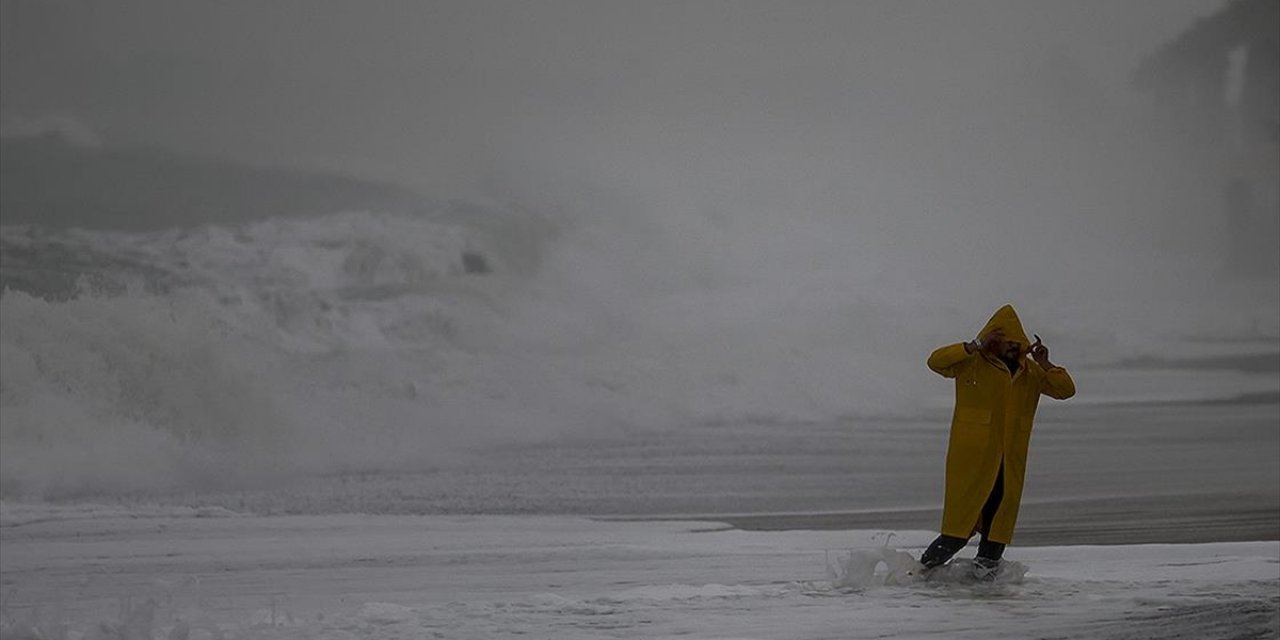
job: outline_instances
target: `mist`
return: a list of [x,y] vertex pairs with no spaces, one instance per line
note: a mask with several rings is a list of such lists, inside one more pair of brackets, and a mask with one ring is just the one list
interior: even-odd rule
[[[232,449],[159,455],[156,476],[214,475],[225,459],[265,469],[280,451],[299,451],[307,471],[404,465],[447,458],[457,447],[611,429],[657,429],[733,420],[823,421],[921,414],[945,394],[922,365],[932,348],[972,338],[995,308],[1009,301],[1062,362],[1087,367],[1161,355],[1198,340],[1275,341],[1280,303],[1274,279],[1224,276],[1228,242],[1217,183],[1195,180],[1186,140],[1172,134],[1131,80],[1141,60],[1220,2],[975,2],[743,3],[699,2],[233,3],[3,3],[3,114],[11,135],[28,135],[34,122],[53,122],[95,145],[156,148],[259,165],[297,167],[406,184],[434,202],[463,201],[494,214],[460,237],[431,216],[385,218],[350,212],[309,223],[268,218],[220,228],[175,207],[169,233],[58,241],[77,248],[118,243],[160,265],[180,246],[182,279],[208,289],[162,301],[134,286],[123,298],[81,298],[63,303],[6,295],[6,380],[36,380],[32,398],[56,397],[69,372],[98,371],[113,383],[89,393],[84,416],[52,415],[35,399],[9,408],[5,450],[54,428],[69,442],[106,412],[132,433],[160,420],[163,447],[185,448],[185,432]],[[84,344],[138,344],[89,362],[57,351],[68,311]],[[493,278],[462,280],[451,257],[479,247],[496,267]],[[90,482],[112,474],[122,453],[75,465]],[[30,484],[50,459],[21,462],[13,454],[5,473]],[[119,400],[120,379],[145,389],[145,411]],[[177,383],[152,370],[155,361],[181,364]],[[208,455],[219,461],[197,474],[190,459]],[[254,300],[228,313],[225,300]],[[116,478],[126,488],[154,481]]]
[[[537,3],[388,3],[373,9],[343,3],[254,5],[144,2],[110,6],[7,2],[6,6],[3,111],[8,120],[52,116],[79,120],[109,144],[148,144],[264,163],[319,166],[398,181],[437,198],[490,198],[530,205],[551,216],[586,205],[585,217],[646,216],[660,226],[731,226],[778,251],[821,254],[806,238],[770,237],[778,229],[817,229],[853,254],[887,246],[900,262],[990,278],[1033,267],[1027,261],[1088,263],[1101,256],[1186,255],[1189,262],[1217,250],[1205,194],[1186,193],[1148,107],[1129,82],[1139,61],[1188,24],[1218,7],[1217,2],[1105,3],[1000,2],[938,3]],[[732,237],[689,250],[703,255],[745,251]],[[970,265],[913,258],[958,246]],[[868,257],[859,266],[872,268],[885,259]]]

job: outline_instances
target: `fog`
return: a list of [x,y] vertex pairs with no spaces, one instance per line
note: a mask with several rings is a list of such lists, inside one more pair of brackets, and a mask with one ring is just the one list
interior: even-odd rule
[[[318,429],[309,464],[339,466],[409,458],[484,431],[505,439],[614,425],[656,427],[748,418],[818,420],[917,413],[942,391],[922,365],[931,348],[972,337],[998,305],[1011,301],[1063,364],[1090,366],[1174,353],[1194,340],[1275,341],[1279,311],[1274,280],[1225,277],[1228,238],[1217,180],[1198,180],[1197,150],[1169,129],[1131,79],[1142,59],[1222,3],[1176,0],[1141,2],[885,2],[382,2],[80,3],[4,1],[1,111],[11,136],[51,123],[89,145],[157,148],[262,165],[324,170],[403,184],[436,201],[458,200],[536,220],[467,239],[371,215],[306,222],[266,220],[223,234],[75,240],[90,248],[117,242],[161,262],[173,245],[218,295],[205,300],[51,304],[9,297],[5,354],[6,381],[46,375],[67,332],[123,351],[96,364],[65,353],[67,371],[101,370],[157,399],[141,413],[177,423],[160,431],[252,431],[267,423]],[[497,283],[389,301],[383,270],[351,275],[349,249],[380,270],[407,255],[409,286],[452,272],[432,251],[459,253],[476,244],[490,253]],[[6,431],[6,447],[53,424],[99,420],[109,390],[72,417],[48,418],[37,401],[11,404],[5,416],[28,420]],[[269,318],[224,320],[221,304],[248,281],[267,290]],[[311,349],[341,354],[318,364],[266,357],[279,332]],[[163,311],[198,320],[193,327],[152,326]],[[97,334],[92,320],[58,324],[68,310],[122,330]],[[143,336],[145,357],[126,354],[118,335]],[[152,361],[183,364],[161,384]],[[190,212],[174,208],[173,227],[195,226]],[[341,297],[354,283],[370,287],[356,300]],[[203,322],[247,335],[206,332]],[[419,421],[433,425],[425,435],[405,426]],[[341,391],[317,401],[315,387]]]
[[[344,2],[222,3],[4,3],[4,112],[10,118],[54,113],[82,118],[108,142],[143,142],[264,161],[319,163],[385,175],[426,190],[456,193],[477,188],[487,174],[523,170],[530,159],[563,173],[601,164],[586,153],[604,154],[613,173],[628,175],[655,166],[697,169],[735,159],[772,159],[812,170],[855,155],[874,168],[933,157],[943,164],[1009,121],[1061,142],[1049,127],[1071,117],[1115,119],[1128,77],[1142,56],[1221,3],[1181,1],[1115,4],[1104,2],[881,2],[825,3],[538,2],[379,3],[376,7]],[[893,138],[891,158],[869,159],[872,142]],[[1018,136],[1002,136],[999,144],[986,144],[984,160]]]
[[[702,237],[688,252],[732,271],[774,268],[773,259],[830,264],[828,253],[862,256],[852,266],[862,273],[890,263],[928,281],[963,273],[967,282],[989,281],[998,288],[1045,278],[1045,266],[1189,253],[1188,261],[1218,255],[1217,193],[1187,193],[1142,99],[1129,84],[1140,59],[1220,4],[1216,2],[981,2],[730,3],[698,2],[382,3],[372,8],[355,3],[45,3],[5,2],[3,113],[9,120],[55,116],[80,122],[107,144],[145,144],[264,163],[332,168],[406,184],[437,198],[493,197],[557,215],[583,206],[582,216],[646,217],[658,233]],[[615,236],[623,244],[643,243],[642,230],[626,227]],[[1112,279],[1125,260],[1090,278]]]
[[[398,181],[437,197],[491,196],[549,209],[581,203],[582,192],[616,194],[624,203],[591,202],[598,208],[641,207],[671,224],[728,224],[767,234],[810,221],[838,226],[834,235],[852,251],[891,243],[898,255],[968,243],[964,257],[1005,253],[985,268],[1029,255],[1080,263],[1119,251],[1168,252],[1202,246],[1213,217],[1176,190],[1177,180],[1161,162],[1170,144],[1157,138],[1129,78],[1142,57],[1220,4],[1216,2],[1081,3],[985,2],[737,3],[491,3],[272,3],[5,3],[3,112],[10,120],[54,115],[79,120],[108,143],[155,145],[265,163],[328,167]],[[812,252],[803,239],[768,241]]]

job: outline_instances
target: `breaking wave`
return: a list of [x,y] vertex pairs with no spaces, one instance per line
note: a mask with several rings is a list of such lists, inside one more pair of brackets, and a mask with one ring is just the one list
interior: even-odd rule
[[3,229],[4,268],[2,371],[4,494],[54,496],[174,486],[230,486],[268,473],[408,464],[436,459],[452,444],[467,441],[468,425],[515,423],[517,408],[493,400],[507,391],[500,380],[476,381],[490,371],[482,348],[502,314],[499,291],[533,267],[534,252],[504,251],[504,233],[533,234],[547,232],[528,224],[457,224],[445,219],[370,213],[343,213],[315,219],[271,219],[244,225],[138,234],[11,227]]
[[[921,398],[944,392],[921,364],[932,346],[967,337],[997,303],[1020,300],[1025,322],[1052,320],[1063,361],[1075,363],[1141,355],[1149,310],[1123,288],[1089,286],[1089,306],[1068,285],[1022,285],[1018,273],[959,295],[917,268],[914,256],[859,235],[858,221],[803,215],[784,228],[767,216],[730,221],[711,215],[617,210],[605,206],[548,219],[527,211],[475,205],[447,205],[430,214],[354,212],[142,233],[2,226],[0,373],[0,496],[71,498],[114,493],[239,487],[286,475],[419,469],[452,461],[469,449],[581,431],[679,427],[695,423],[754,420],[789,425],[937,411]],[[1275,340],[1275,310],[1261,297],[1240,313],[1182,314],[1182,329]],[[1176,294],[1155,290],[1161,301],[1199,293],[1181,280]],[[1248,300],[1249,289],[1226,292]]]
[[[467,205],[427,215],[356,212],[144,233],[4,226],[0,401],[3,405],[3,496],[67,498],[124,492],[233,488],[285,475],[415,469],[452,460],[468,448],[538,438],[568,431],[668,427],[696,422],[744,419],[815,420],[861,411],[892,411],[893,386],[853,356],[889,351],[892,342],[868,342],[854,350],[829,348],[854,332],[885,333],[894,316],[852,296],[831,298],[786,332],[792,339],[767,340],[802,289],[760,297],[783,282],[685,280],[697,265],[624,247],[597,224],[581,224],[572,235],[532,214]],[[629,229],[638,244],[660,240],[647,230]]]

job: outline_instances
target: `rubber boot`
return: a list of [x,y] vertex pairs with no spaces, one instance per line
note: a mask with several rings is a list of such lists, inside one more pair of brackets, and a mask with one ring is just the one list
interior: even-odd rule
[[947,562],[968,543],[968,539],[944,535],[939,535],[931,544],[921,556],[920,563],[927,569],[932,569]]
[[980,543],[978,551],[973,562],[973,576],[980,581],[994,580],[1000,569],[1001,560],[1006,544],[983,539]]

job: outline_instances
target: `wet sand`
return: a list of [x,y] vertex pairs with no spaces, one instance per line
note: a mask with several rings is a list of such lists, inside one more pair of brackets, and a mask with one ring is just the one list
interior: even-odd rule
[[[1169,492],[1042,500],[1024,500],[1013,544],[1026,546],[1194,543],[1280,540],[1280,420],[1277,415],[1280,393],[1264,392],[1211,401],[1070,408],[1057,412],[1066,428],[1096,433],[1101,444],[1118,434],[1128,434],[1130,442],[1119,448],[1104,446],[1095,450],[1099,459],[1112,460],[1110,469],[1130,477],[1148,467],[1143,487],[1157,486],[1162,473],[1169,479]],[[942,514],[938,509],[877,509],[837,512],[729,515],[713,518],[742,530],[761,531],[801,529],[829,530],[833,529],[936,530]],[[1266,353],[1167,360],[1134,360],[1123,368],[1240,372],[1273,376],[1280,368],[1280,354]],[[1042,443],[1034,442],[1032,456],[1050,457],[1050,467],[1060,469],[1072,466],[1057,457],[1056,441],[1048,443],[1049,452],[1036,451]],[[1233,489],[1219,492],[1194,492],[1184,489],[1199,479],[1207,486]],[[1251,466],[1252,473],[1242,473],[1241,465]],[[1151,434],[1143,443],[1142,433]]]
[[[1144,403],[1113,405],[1050,405],[1038,423],[1031,450],[1028,483],[1013,544],[1027,546],[1199,543],[1280,540],[1280,406],[1274,392],[1207,401]],[[937,530],[941,517],[941,504],[934,507],[882,508],[703,514],[704,519],[751,531],[812,530]],[[939,445],[926,430],[912,430],[908,439],[930,456]],[[1250,370],[1275,367],[1276,356],[1244,360]],[[940,502],[941,486],[931,489]],[[910,490],[922,493],[918,482]]]
[[[1218,494],[1214,495],[1163,495],[1071,500],[1023,504],[1013,545],[1034,546],[1196,543],[1280,540],[1280,504],[1274,494]],[[759,514],[711,516],[710,520],[748,531],[815,530],[936,530],[941,517],[938,509],[891,509],[850,512]]]
[[[754,531],[819,530],[936,531],[940,518],[950,408],[910,418],[864,418],[818,423],[736,422],[573,436],[488,449],[454,465],[410,472],[310,477],[257,490],[195,495],[137,496],[136,501],[268,515],[355,513],[378,514],[570,515],[623,520],[702,520]],[[1042,402],[1033,434],[1015,546],[1280,541],[1280,401],[1276,398],[1280,353],[1246,358],[1162,362],[1150,373],[1138,366],[1118,378],[1103,372],[1076,371],[1081,396],[1068,402]],[[1116,397],[1141,397],[1144,385],[1174,401],[1116,403]],[[1220,392],[1212,399],[1196,393],[1207,388]]]
[[[258,514],[374,513],[379,514],[556,514],[627,520],[703,520],[752,531],[823,530],[936,531],[940,518],[946,439],[946,415],[918,419],[821,424],[734,424],[586,439],[571,439],[488,452],[470,465],[424,473],[309,479],[297,487],[223,495],[181,496],[176,504],[193,507],[214,506]],[[1111,406],[1059,404],[1043,408],[1032,440],[1026,488],[1014,544],[1027,546],[1280,541],[1280,403],[1256,401]]]

